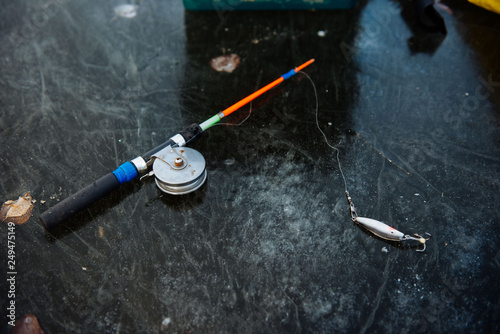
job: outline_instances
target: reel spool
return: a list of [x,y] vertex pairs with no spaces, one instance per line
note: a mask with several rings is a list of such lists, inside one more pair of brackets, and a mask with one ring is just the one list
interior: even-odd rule
[[174,195],[181,195],[190,193],[200,188],[204,183],[207,177],[206,166],[205,160],[201,153],[193,149],[186,147],[179,147],[173,148],[169,146],[153,155],[154,160],[152,168],[155,177],[155,181],[159,189],[166,193]]

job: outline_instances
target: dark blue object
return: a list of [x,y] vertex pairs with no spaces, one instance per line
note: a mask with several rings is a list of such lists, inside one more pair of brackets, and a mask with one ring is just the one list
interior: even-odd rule
[[134,165],[130,162],[125,162],[116,169],[113,173],[116,177],[120,184],[121,184],[125,183],[134,179],[138,176],[138,173]]

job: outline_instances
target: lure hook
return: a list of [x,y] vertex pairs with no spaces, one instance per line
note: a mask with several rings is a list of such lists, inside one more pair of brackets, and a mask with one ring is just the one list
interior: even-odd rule
[[425,234],[429,236],[427,238],[423,237],[420,235],[415,233],[414,235],[417,237],[414,237],[410,235],[404,235],[402,239],[403,240],[412,240],[419,241],[422,245],[423,243],[423,249],[417,249],[416,251],[420,252],[424,252],[426,249],[426,241],[430,239],[432,236],[431,234],[426,232]]

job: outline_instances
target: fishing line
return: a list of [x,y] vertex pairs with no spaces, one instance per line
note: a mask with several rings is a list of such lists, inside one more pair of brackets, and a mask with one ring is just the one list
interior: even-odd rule
[[414,237],[399,231],[392,227],[384,223],[371,218],[359,217],[348,191],[346,179],[340,162],[340,152],[338,148],[329,143],[328,139],[325,133],[320,127],[318,113],[319,115],[319,100],[316,87],[313,81],[307,73],[301,71],[299,72],[307,77],[313,87],[316,104],[315,111],[315,117],[316,125],[323,137],[326,144],[336,152],[336,158],[338,167],[344,183],[345,192],[350,209],[351,220],[355,223],[362,226],[375,235],[385,240],[402,242],[403,241],[412,240],[420,242],[424,247],[421,249],[416,250],[422,252],[426,250],[426,241],[432,236],[428,233],[426,233],[429,237],[425,238],[417,234]]
[[340,173],[343,179],[344,184],[346,193],[348,191],[347,187],[347,183],[341,165],[339,156],[340,152],[338,148],[330,144],[325,133],[324,132],[321,128],[319,124],[318,113],[319,115],[319,101],[317,92],[316,87],[313,81],[308,74],[302,71],[300,71],[300,73],[306,76],[309,81],[310,81],[314,91],[314,94],[316,103],[315,112],[315,117],[316,125],[318,129],[321,133],[324,139],[326,144],[331,148],[336,151],[336,158]]
[[223,123],[219,123],[212,125],[215,126],[221,125],[228,126],[240,126],[249,119],[253,111],[252,106],[252,102],[250,102],[250,107],[248,113],[248,114],[241,122],[237,124],[233,124],[228,122]]

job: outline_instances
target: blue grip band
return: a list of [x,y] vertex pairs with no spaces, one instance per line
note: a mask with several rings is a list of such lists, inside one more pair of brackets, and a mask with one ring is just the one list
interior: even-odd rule
[[283,75],[282,76],[284,80],[285,80],[296,74],[295,69],[293,69]]
[[125,163],[119,166],[113,173],[115,175],[118,180],[120,184],[122,184],[131,180],[135,179],[138,175],[138,173],[134,165],[130,162],[125,162]]

